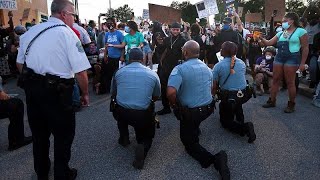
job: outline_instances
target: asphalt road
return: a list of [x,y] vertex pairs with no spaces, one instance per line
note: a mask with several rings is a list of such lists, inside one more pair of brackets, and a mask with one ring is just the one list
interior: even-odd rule
[[[214,114],[201,124],[202,133],[200,137],[200,143],[214,154],[223,149],[227,152],[232,179],[241,180],[272,180],[276,179],[283,180],[320,180],[320,109],[311,105],[311,99],[299,95],[297,98],[296,113],[286,114],[282,111],[286,107],[287,96],[286,92],[280,92],[276,108],[264,109],[260,106],[267,100],[267,95],[251,100],[244,105],[245,121],[252,121],[255,126],[257,138],[254,144],[247,144],[247,138],[235,135],[221,128],[217,109]],[[144,170],[135,170],[131,165],[134,158],[134,151],[136,144],[133,129],[130,127],[130,134],[131,146],[124,148],[117,144],[118,134],[116,123],[109,111],[109,95],[98,96],[91,93],[91,106],[77,113],[76,134],[73,145],[70,166],[78,169],[78,179],[82,180],[129,179],[178,179],[191,180],[219,179],[219,175],[212,167],[204,169],[186,153],[179,137],[179,123],[172,114],[158,117],[161,123],[161,128],[156,130],[154,141],[146,160]],[[33,169],[32,144],[12,152],[7,151],[8,144],[7,135],[8,119],[2,119],[0,123],[0,180],[24,180],[37,179]],[[15,87],[15,83],[12,79],[6,87],[8,93],[18,93],[20,98],[24,99],[23,92]],[[26,134],[30,135],[29,127],[25,116],[25,124]],[[53,145],[52,143],[50,156],[53,161]],[[158,102],[156,108],[161,109],[161,102]],[[50,175],[53,180],[52,169]]]

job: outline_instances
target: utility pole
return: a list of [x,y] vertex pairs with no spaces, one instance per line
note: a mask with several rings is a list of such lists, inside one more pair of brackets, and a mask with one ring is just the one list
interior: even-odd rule
[[111,6],[111,0],[109,0],[109,13],[112,17],[113,14]]

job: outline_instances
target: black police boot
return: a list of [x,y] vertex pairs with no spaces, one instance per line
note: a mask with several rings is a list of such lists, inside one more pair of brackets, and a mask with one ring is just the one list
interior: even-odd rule
[[22,147],[31,143],[32,143],[32,136],[28,136],[30,137],[24,137],[24,139],[20,142],[14,142],[9,144],[8,150],[11,151],[18,149]]
[[133,162],[133,167],[137,169],[142,169],[144,165],[145,154],[144,150],[144,146],[142,144],[138,144],[138,145],[135,151],[135,160]]
[[161,115],[170,114],[171,113],[171,109],[169,108],[164,108],[156,113],[158,114],[156,115]]
[[73,168],[70,168],[68,174],[68,180],[72,180],[76,179],[77,175],[77,169]]
[[251,122],[247,122],[249,123],[245,123],[245,131],[248,137],[249,137],[248,142],[249,143],[253,143],[256,139],[256,135],[254,129],[253,123]]
[[118,143],[124,147],[128,146],[130,143],[129,137],[121,137],[118,139]]
[[228,159],[227,161],[227,155],[225,151],[220,151],[220,152],[214,155],[214,159],[213,163],[214,167],[219,173],[221,176],[222,180],[230,180],[230,173],[227,163]]

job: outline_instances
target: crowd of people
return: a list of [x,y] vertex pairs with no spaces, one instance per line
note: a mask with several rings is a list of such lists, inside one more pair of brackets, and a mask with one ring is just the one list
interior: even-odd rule
[[[242,106],[255,94],[256,88],[256,95],[271,94],[263,108],[275,107],[277,94],[282,83],[288,90],[289,100],[284,112],[291,113],[295,111],[297,84],[297,72],[305,73],[305,65],[309,64],[311,87],[315,89],[314,105],[320,108],[320,56],[320,24],[318,16],[303,20],[295,13],[288,12],[283,18],[281,27],[276,28],[277,34],[267,40],[259,27],[248,30],[244,26],[237,12],[211,27],[201,27],[198,22],[193,24],[173,22],[169,26],[160,22],[143,21],[139,24],[132,20],[121,24],[113,17],[108,17],[104,23],[98,25],[91,19],[87,25],[80,23],[79,18],[74,12],[74,5],[66,0],[53,0],[51,7],[51,16],[47,22],[27,28],[20,25],[1,30],[1,37],[11,36],[7,43],[1,42],[1,67],[3,71],[7,65],[6,72],[1,72],[0,85],[0,118],[9,118],[10,122],[8,133],[9,150],[14,150],[33,142],[34,167],[39,179],[47,179],[51,164],[48,145],[50,134],[54,135],[54,173],[55,179],[76,179],[77,170],[68,166],[71,154],[71,147],[75,133],[75,112],[89,104],[87,69],[91,71],[93,76],[92,87],[96,95],[110,93],[112,97],[110,110],[117,121],[120,136],[117,142],[124,147],[130,144],[128,129],[128,125],[133,126],[138,144],[133,165],[137,169],[142,169],[155,134],[156,116],[173,113],[180,122],[180,138],[188,154],[198,161],[204,169],[213,165],[223,179],[230,179],[230,172],[228,167],[227,154],[223,150],[213,155],[199,144],[200,124],[214,112],[215,103],[219,101],[219,114],[222,127],[231,132],[248,137],[248,143],[253,143],[256,139],[253,122],[246,122]],[[25,89],[28,119],[33,137],[25,137],[23,125],[24,107],[23,102],[18,98],[9,96],[2,88],[2,79],[6,80],[10,74],[19,75],[19,86]],[[154,103],[161,98],[163,108],[155,113]],[[252,86],[245,80],[247,71],[251,72],[254,82]],[[54,46],[47,48],[49,44]]]

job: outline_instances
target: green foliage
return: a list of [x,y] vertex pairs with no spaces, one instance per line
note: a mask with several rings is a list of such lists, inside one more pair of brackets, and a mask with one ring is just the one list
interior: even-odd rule
[[302,0],[289,0],[291,1],[286,1],[286,11],[289,12],[295,12],[301,17],[306,9],[307,8],[304,4]]
[[118,21],[125,22],[131,19],[132,13],[133,13],[133,9],[128,6],[128,4],[127,4],[123,5],[123,6],[113,10],[109,11],[107,14],[108,17],[112,17],[112,16],[116,18]]
[[198,16],[197,11],[195,6],[193,5],[188,1],[184,1],[180,3],[177,1],[173,1],[170,6],[170,7],[181,10],[181,17],[183,20],[184,21],[190,23],[190,24],[195,23],[195,20]]

